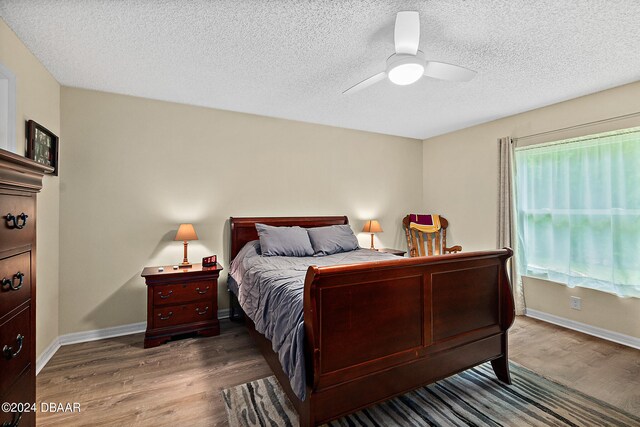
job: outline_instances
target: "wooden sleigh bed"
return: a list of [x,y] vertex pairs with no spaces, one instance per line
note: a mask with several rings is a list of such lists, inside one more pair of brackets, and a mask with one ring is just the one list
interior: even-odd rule
[[[505,264],[513,253],[510,248],[500,250],[484,251],[327,267],[309,267],[304,286],[304,309],[306,381],[307,398],[303,401],[296,397],[269,340],[256,331],[250,319],[246,319],[247,326],[281,385],[298,412],[300,425],[312,427],[489,361],[498,379],[510,385],[507,355],[507,331],[514,321],[514,303]],[[255,223],[282,226],[316,227],[349,223],[347,216],[327,217],[273,217],[231,218],[231,260],[247,242],[258,239]]]

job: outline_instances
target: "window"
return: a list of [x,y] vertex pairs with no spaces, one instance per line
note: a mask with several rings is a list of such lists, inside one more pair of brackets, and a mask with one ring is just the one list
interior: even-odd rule
[[0,148],[15,152],[16,150],[16,135],[15,131],[16,121],[15,105],[16,101],[16,79],[14,74],[7,68],[0,64]]
[[568,285],[590,288],[625,296],[640,297],[640,127],[570,139],[547,144],[515,149],[518,247],[518,266],[522,275],[541,278]]

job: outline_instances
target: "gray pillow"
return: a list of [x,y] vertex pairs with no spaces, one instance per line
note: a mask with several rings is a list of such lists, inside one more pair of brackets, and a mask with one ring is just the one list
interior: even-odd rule
[[335,253],[352,251],[359,248],[358,240],[349,225],[335,225],[330,226],[311,228],[307,229],[308,234],[316,256],[335,254]]
[[256,223],[255,226],[260,240],[261,252],[263,256],[295,256],[300,257],[313,255],[314,251],[307,232],[304,228],[298,227],[277,227]]

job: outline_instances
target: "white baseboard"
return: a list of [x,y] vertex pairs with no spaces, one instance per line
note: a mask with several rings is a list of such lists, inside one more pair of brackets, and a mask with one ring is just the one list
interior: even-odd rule
[[56,337],[49,345],[40,355],[37,359],[36,364],[36,375],[40,374],[39,373],[49,361],[58,350],[61,346],[60,337]]
[[95,330],[85,331],[66,334],[59,337],[60,343],[62,345],[67,345],[93,341],[144,332],[146,329],[146,322],[136,323],[106,328]]
[[[40,372],[61,346],[117,337],[127,335],[144,332],[146,329],[146,322],[136,323],[94,330],[71,333],[62,335],[53,340],[45,350],[41,353],[36,362],[36,375]],[[229,318],[230,309],[222,309],[218,311],[218,319],[224,319]]]
[[564,327],[570,329],[590,335],[610,341],[638,349],[640,349],[640,338],[638,338],[594,326],[547,313],[540,311],[527,308],[526,311],[526,316]]

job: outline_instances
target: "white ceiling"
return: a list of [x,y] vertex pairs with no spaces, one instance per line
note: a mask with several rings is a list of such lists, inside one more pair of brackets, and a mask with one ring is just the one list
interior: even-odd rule
[[[347,1],[278,1],[82,0],[0,0],[0,15],[60,83],[64,85],[390,134],[421,139],[635,81],[640,80],[640,0],[547,0]],[[453,83],[424,78],[412,86],[398,87],[386,81],[346,97],[341,92],[361,80],[383,70],[386,58],[393,53],[393,26],[396,13],[401,10],[419,10],[421,21],[421,48],[429,59],[458,64],[478,71],[478,76],[469,83]]]

